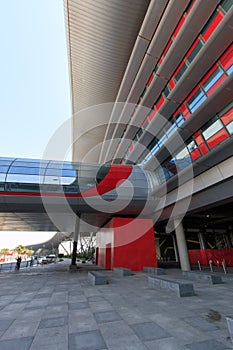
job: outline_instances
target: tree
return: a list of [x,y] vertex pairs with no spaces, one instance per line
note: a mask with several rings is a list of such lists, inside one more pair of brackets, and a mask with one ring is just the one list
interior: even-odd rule
[[4,259],[5,261],[5,257],[8,253],[9,255],[10,250],[7,248],[2,248],[0,252],[0,255],[4,255]]
[[28,250],[25,246],[21,245],[18,246],[12,250],[17,253],[19,254],[17,255],[22,255],[27,254],[26,251]]

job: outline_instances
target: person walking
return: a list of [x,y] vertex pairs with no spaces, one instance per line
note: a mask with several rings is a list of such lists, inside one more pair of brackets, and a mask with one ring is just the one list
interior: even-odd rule
[[16,261],[16,269],[19,270],[20,269],[20,265],[22,260],[20,256],[19,256]]

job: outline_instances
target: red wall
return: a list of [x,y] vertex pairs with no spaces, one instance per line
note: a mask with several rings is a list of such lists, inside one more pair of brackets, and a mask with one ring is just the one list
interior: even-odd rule
[[214,266],[222,265],[222,261],[225,260],[226,266],[233,266],[233,248],[227,248],[225,249],[218,249],[188,250],[188,252],[191,266],[192,265],[197,265],[199,259],[200,264],[204,266],[209,266],[209,262],[211,259]]
[[157,266],[155,245],[153,223],[151,219],[114,218],[107,224],[107,225],[98,232],[96,237],[99,254],[98,255],[98,265],[106,268],[123,267],[132,269],[134,271],[142,271],[144,266],[151,266],[155,267]]

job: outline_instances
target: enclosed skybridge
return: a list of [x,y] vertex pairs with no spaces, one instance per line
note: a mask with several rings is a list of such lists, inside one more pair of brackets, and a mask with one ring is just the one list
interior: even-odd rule
[[142,169],[140,166],[107,164],[102,165],[94,164],[87,164],[46,160],[0,158],[0,211],[3,213],[11,212],[18,213],[27,212],[42,213],[49,209],[61,213],[67,209],[63,207],[68,205],[76,214],[99,212],[109,212],[124,215],[128,215],[132,216],[137,215],[143,211],[147,214],[151,211],[151,205],[154,206],[154,199],[150,198],[150,194],[157,184],[156,179],[154,174]]

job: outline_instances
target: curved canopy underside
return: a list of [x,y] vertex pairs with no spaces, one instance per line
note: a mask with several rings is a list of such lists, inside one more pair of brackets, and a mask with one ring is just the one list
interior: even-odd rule
[[[72,108],[74,114],[89,107],[105,103],[110,103],[115,101],[123,77],[137,37],[147,10],[149,4],[149,0],[100,0],[96,1],[90,0],[64,0],[68,53],[70,69],[70,78],[72,97]],[[75,118],[73,125],[73,134],[78,138],[81,127],[79,118]],[[101,141],[104,137],[110,114],[106,118],[105,124],[102,128],[99,136]],[[80,161],[77,144],[73,146],[73,160]],[[88,141],[85,147],[88,151],[89,146]]]

